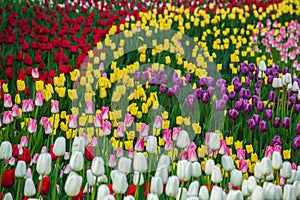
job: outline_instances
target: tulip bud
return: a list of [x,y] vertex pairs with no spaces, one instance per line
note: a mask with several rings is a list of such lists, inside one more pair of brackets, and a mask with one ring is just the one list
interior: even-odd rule
[[17,164],[15,172],[15,176],[18,178],[24,178],[26,174],[26,163],[24,161],[20,160],[19,160]]
[[254,174],[255,178],[259,179],[260,181],[263,177],[261,170],[261,163],[260,162],[256,162],[255,165],[254,170]]
[[147,142],[146,149],[148,153],[155,153],[157,150],[157,138],[154,136],[150,136],[147,138]]
[[81,136],[78,137],[76,136],[73,141],[72,148],[72,152],[79,151],[83,153],[84,153],[85,149],[85,139]]
[[242,182],[242,172],[238,170],[234,169],[233,169],[231,173],[230,180],[230,181],[234,187],[238,187],[241,186]]
[[94,186],[96,182],[96,177],[93,175],[92,170],[88,169],[87,172],[87,181],[90,186]]
[[288,185],[289,184],[293,184],[293,183],[296,179],[297,171],[296,170],[292,170],[292,176],[288,179],[287,180]]
[[157,166],[157,170],[164,168],[169,168],[170,162],[170,157],[166,155],[161,155],[161,156],[158,162]]
[[254,176],[250,176],[248,179],[248,190],[251,194],[253,192],[257,185],[257,182]]
[[211,197],[210,200],[226,200],[224,199],[223,198],[223,192],[221,188],[217,186],[214,186],[211,193]]
[[165,184],[166,184],[168,180],[168,175],[169,177],[168,173],[168,169],[167,168],[163,168],[161,169],[157,169],[155,175],[155,176],[160,177],[164,185]]
[[1,143],[0,150],[0,159],[9,160],[12,155],[12,146],[10,142],[6,141],[5,141]]
[[272,173],[272,163],[270,158],[268,157],[264,157],[261,161],[261,171],[262,175],[266,176]]
[[104,184],[103,184],[99,186],[98,189],[97,196],[97,200],[104,200],[104,197],[110,194],[110,192],[108,186]]
[[261,186],[256,186],[256,187],[253,192],[251,196],[251,199],[254,200],[264,200],[264,195],[263,190]]
[[8,194],[7,192],[3,198],[3,200],[13,200],[13,198],[10,192],[8,192]]
[[146,158],[145,158],[144,154],[139,152],[138,154],[137,152],[134,156],[133,165],[133,167],[136,172],[140,172],[142,173],[146,171],[148,167]]
[[76,151],[72,153],[70,161],[70,168],[74,171],[81,171],[83,168],[84,159],[83,157],[83,153],[79,151]]
[[284,85],[286,85],[292,82],[292,77],[290,73],[286,73],[286,74],[282,76],[282,81]]
[[25,183],[24,190],[24,195],[27,196],[32,196],[36,194],[36,188],[32,179],[33,178],[27,178]]
[[192,165],[192,176],[195,178],[199,178],[202,174],[201,166],[199,162],[193,162]]
[[283,178],[287,179],[291,177],[292,176],[292,172],[291,163],[287,161],[286,161],[282,163],[284,164],[283,165],[281,169],[280,170],[280,174]]
[[283,163],[281,154],[277,151],[274,151],[272,155],[272,167],[277,170],[281,169],[282,167],[282,163]]
[[243,200],[244,198],[242,192],[238,190],[230,190],[229,192],[226,200]]
[[187,192],[186,188],[179,188],[179,190],[176,196],[176,200],[186,200],[187,198]]
[[132,160],[128,158],[124,157],[121,157],[118,163],[118,170],[127,174],[129,173],[131,168],[131,164]]
[[212,169],[214,165],[215,165],[214,160],[210,159],[206,161],[205,166],[205,171],[206,175],[211,175],[212,173]]
[[199,192],[199,198],[202,200],[209,200],[209,194],[208,190],[206,186],[201,186]]
[[266,64],[264,60],[261,60],[260,63],[259,67],[259,71],[261,71],[265,72],[267,69]]
[[222,180],[222,174],[220,168],[216,166],[214,166],[213,165],[211,178],[212,182],[213,182],[217,184],[221,182]]
[[55,155],[58,156],[63,156],[65,154],[66,150],[66,139],[63,137],[58,137],[55,141],[54,145],[52,150]]
[[123,172],[115,171],[113,175],[111,173],[113,185],[113,190],[114,190],[116,194],[122,194],[126,192],[128,187],[128,184],[126,176]]
[[[137,185],[135,186],[139,185],[140,186],[144,184],[144,178],[143,174],[138,172],[134,172],[133,181],[134,185]],[[140,175],[140,179],[139,181],[139,177]]]
[[247,197],[251,194],[249,190],[248,189],[248,180],[245,179],[245,181],[244,179],[242,185],[241,190],[244,196]]
[[282,85],[282,80],[279,78],[274,78],[272,83],[272,87],[275,88],[280,88],[284,85]]
[[284,187],[283,194],[283,198],[281,199],[286,200],[292,200],[296,199],[296,189],[293,185],[287,184]]
[[191,196],[197,197],[199,192],[199,182],[197,181],[193,181],[190,185],[188,189],[188,193],[187,193],[189,197],[193,197]]
[[97,177],[104,175],[105,170],[104,167],[104,162],[102,158],[100,157],[94,157],[93,162],[92,160],[92,165],[91,169],[93,174]]
[[158,195],[161,195],[163,191],[163,183],[161,178],[159,177],[152,177],[151,179],[151,183],[150,192]]
[[173,176],[169,177],[169,178],[167,182],[166,188],[165,191],[166,189],[166,194],[171,197],[176,197],[177,193],[178,195],[179,189],[179,181],[178,177],[174,176]]
[[36,168],[37,172],[41,175],[49,175],[51,171],[51,155],[48,153],[43,153],[39,155],[37,162]]
[[216,133],[212,132],[211,132],[209,136],[209,140],[208,145],[209,149],[214,150],[218,150],[220,147],[220,135]]
[[79,194],[82,182],[82,177],[78,175],[74,172],[73,172],[69,174],[65,183],[65,185],[64,189],[67,195],[70,196],[75,196]]
[[176,142],[177,147],[181,148],[182,149],[186,148],[190,143],[190,141],[189,134],[184,130],[180,131],[180,132],[177,139],[177,144]]
[[190,162],[186,160],[182,160],[178,161],[177,171],[177,175],[180,180],[183,181],[188,181],[190,179],[192,172],[192,166]]
[[300,182],[299,181],[295,181],[293,185],[295,187],[296,193],[296,198],[299,198],[300,196]]
[[115,197],[114,196],[109,194],[110,195],[106,195],[104,198],[104,200],[115,200]]
[[147,198],[147,200],[159,200],[159,198],[157,194],[148,193]]
[[232,160],[231,156],[223,155],[222,158],[222,164],[224,171],[228,172],[232,170],[234,166],[233,160]]

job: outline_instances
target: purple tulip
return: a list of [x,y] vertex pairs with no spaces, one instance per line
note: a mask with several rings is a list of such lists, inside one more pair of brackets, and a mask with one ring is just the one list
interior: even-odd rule
[[272,68],[273,74],[275,73],[273,72],[280,72],[280,67],[278,65],[274,65]]
[[186,75],[185,79],[187,83],[191,83],[192,79],[192,78],[191,74],[186,74]]
[[275,135],[272,140],[271,142],[272,146],[281,145],[282,145],[282,143],[279,135]]
[[292,145],[294,149],[299,149],[300,147],[300,135],[297,135],[293,140],[293,141]]
[[197,99],[200,99],[202,95],[202,92],[200,88],[196,88],[194,91],[194,95],[195,95]]
[[178,73],[177,72],[173,72],[172,79],[173,80],[178,78]]
[[156,85],[157,84],[158,84],[157,78],[154,76],[155,77],[151,77],[149,81],[149,85],[152,86]]
[[250,86],[251,82],[251,79],[248,77],[246,77],[245,80],[245,84],[246,86]]
[[229,98],[230,100],[234,100],[236,95],[236,92],[235,91],[231,91],[229,94]]
[[229,118],[233,120],[236,120],[238,118],[238,114],[239,114],[237,110],[233,109],[232,109],[228,111]]
[[283,73],[285,76],[286,73],[290,73],[290,68],[286,67],[283,69]]
[[256,125],[254,119],[249,119],[248,122],[248,126],[249,130],[254,130]]
[[258,125],[260,121],[260,115],[256,114],[254,114],[252,118],[254,119],[256,125]]
[[205,105],[206,104],[208,103],[210,98],[208,93],[206,92],[204,92],[202,96],[202,101]]
[[250,63],[249,65],[248,63],[248,68],[250,72],[254,72],[255,68],[255,67],[254,63]]
[[299,136],[300,134],[300,124],[297,124],[296,127],[296,132]]
[[216,82],[216,87],[220,89],[221,87],[226,85],[226,80],[221,78],[222,79],[218,79]]
[[278,128],[280,125],[280,118],[279,117],[275,117],[274,120],[273,124],[274,128]]
[[289,117],[284,117],[282,125],[283,128],[288,129],[290,126],[290,122],[291,124],[290,119]]
[[222,95],[222,100],[224,100],[226,104],[228,103],[228,99],[229,99],[227,95],[225,94]]
[[248,103],[247,103],[243,105],[243,109],[245,114],[248,115],[252,110],[252,105]]
[[263,112],[264,110],[264,103],[262,101],[258,101],[257,106],[256,104],[257,109],[259,112]]
[[237,101],[236,102],[234,106],[234,110],[235,109],[239,111],[242,109],[243,103],[243,102],[239,100]]
[[237,82],[235,83],[234,84],[234,90],[235,92],[239,92],[240,91],[242,87],[242,83],[241,82]]
[[192,109],[194,108],[195,98],[196,97],[192,94],[191,96],[190,94],[186,100],[186,102],[189,108]]
[[173,90],[172,90],[175,96],[178,96],[180,92],[180,89],[178,85],[174,85],[173,88]]
[[220,95],[223,95],[228,93],[228,91],[227,87],[224,86],[220,88]]
[[260,132],[266,132],[267,130],[267,123],[263,120],[262,119],[259,123],[259,128]]
[[269,75],[268,78],[268,84],[271,85],[272,85],[274,77],[275,76]]
[[149,80],[149,75],[148,71],[145,71],[143,74],[143,80],[145,81]]
[[206,83],[205,78],[200,78],[198,82],[198,86],[202,87],[206,87],[207,86]]
[[207,86],[214,86],[214,79],[211,77],[210,77],[206,79]]
[[167,85],[168,81],[168,76],[165,74],[163,74],[160,81],[162,83],[160,84],[164,84]]
[[166,85],[162,84],[160,86],[160,93],[162,94],[166,92]]
[[254,87],[254,93],[255,95],[259,95],[260,93],[260,88],[256,87],[255,89]]
[[211,97],[212,96],[213,96],[215,91],[214,88],[215,87],[209,86],[207,90],[207,91]]
[[266,73],[267,76],[272,75],[272,68],[267,68]]
[[174,95],[173,90],[174,89],[170,88],[168,90],[168,97],[172,97]]
[[235,76],[232,81],[233,84],[235,84],[239,82],[240,82],[240,80],[238,76]]
[[272,119],[273,113],[274,112],[270,109],[267,109],[264,114],[264,117],[267,119]]
[[270,91],[269,94],[268,98],[270,102],[271,100],[273,102],[275,99],[275,92],[274,91]]
[[300,104],[295,104],[294,108],[294,112],[297,114],[299,114],[300,112]]
[[221,111],[225,109],[226,105],[226,102],[225,101],[221,99],[222,100],[216,100],[214,105],[214,109],[217,111]]
[[258,102],[258,96],[257,95],[253,95],[252,97],[252,101],[253,105],[255,105],[256,106]]
[[134,80],[137,81],[141,80],[140,79],[140,72],[136,72],[134,76]]

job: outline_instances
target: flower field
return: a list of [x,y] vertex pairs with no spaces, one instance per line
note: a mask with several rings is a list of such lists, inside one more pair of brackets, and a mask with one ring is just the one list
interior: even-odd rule
[[296,0],[195,0],[175,0],[171,1],[151,0],[113,0],[109,1],[87,0],[66,1],[62,0],[14,1],[9,0],[0,5],[0,199],[63,199],[131,200],[135,199],[160,200],[172,199],[183,200],[248,200],[279,199],[292,200],[300,199],[300,9],[300,1]]

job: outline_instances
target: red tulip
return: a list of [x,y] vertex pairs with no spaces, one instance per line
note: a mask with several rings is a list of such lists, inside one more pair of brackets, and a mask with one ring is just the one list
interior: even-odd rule
[[72,197],[72,200],[83,200],[84,199],[84,195],[82,189],[82,187],[80,187],[80,190],[78,195]]
[[8,67],[5,72],[5,75],[7,79],[11,80],[13,78],[14,74],[12,67]]
[[1,184],[2,186],[8,188],[13,186],[15,182],[15,171],[13,170],[6,170],[2,175],[2,179]]
[[56,161],[58,158],[53,152],[53,150],[54,144],[51,144],[50,147],[50,153],[52,160],[52,161]]
[[[47,195],[49,193],[50,189],[50,187],[51,183],[50,178],[49,178],[45,176],[43,179],[42,185],[40,193],[42,195]],[[40,185],[40,180],[37,184],[37,190],[39,189]]]
[[13,150],[12,155],[14,158],[18,158],[19,156],[19,150],[18,145],[14,144],[12,146]]
[[95,149],[91,146],[86,146],[85,149],[85,156],[88,161],[92,161],[95,155],[94,150]]
[[22,160],[27,164],[31,162],[30,151],[28,148],[24,148],[23,150],[23,154],[20,160]]
[[24,64],[28,66],[32,66],[32,59],[29,55],[25,55],[24,60],[23,59]]
[[137,186],[133,184],[129,186],[127,191],[126,195],[132,195],[132,197],[135,193]]

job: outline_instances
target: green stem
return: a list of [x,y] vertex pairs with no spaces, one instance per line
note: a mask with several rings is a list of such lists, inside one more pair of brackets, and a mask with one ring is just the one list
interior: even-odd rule
[[22,183],[22,178],[18,178],[18,184],[17,189],[16,200],[20,199],[19,198],[20,191]]
[[42,176],[39,186],[37,197],[38,199],[40,197],[40,193],[42,188],[43,180],[43,176]]
[[141,177],[141,173],[139,171],[139,174],[137,186],[134,197],[136,198],[134,199],[139,199],[139,185]]
[[60,155],[56,161],[56,168],[54,180],[54,184],[52,190],[52,199],[56,199],[56,186],[57,180],[59,169],[60,160],[61,156]]
[[181,186],[180,197],[179,195],[179,200],[183,199],[182,198],[183,191],[184,181],[182,180]]
[[[95,195],[97,190],[98,190],[98,184],[96,183],[93,187],[92,198],[90,199],[95,199]],[[97,179],[96,178],[96,180],[97,180]]]
[[[152,160],[152,156],[151,155],[153,154],[149,153],[149,163],[148,174],[148,178],[147,176],[148,183],[151,183],[150,182],[151,170]],[[150,184],[149,184],[148,184],[148,188],[147,189],[151,189],[149,188],[150,186]],[[147,190],[149,191],[151,190]]]
[[121,200],[121,196],[123,195],[119,194],[116,194],[116,200]]

